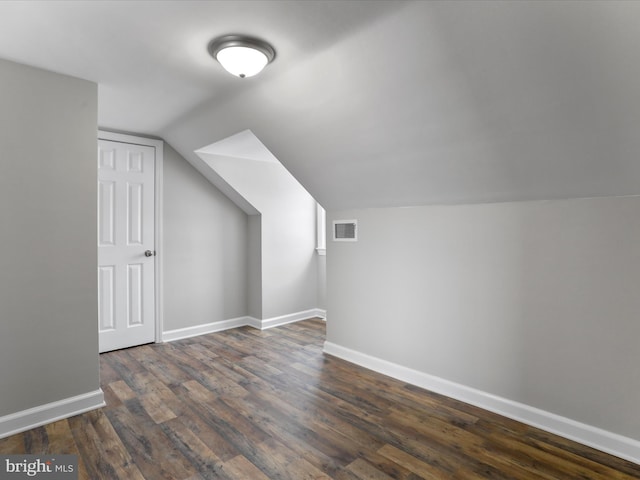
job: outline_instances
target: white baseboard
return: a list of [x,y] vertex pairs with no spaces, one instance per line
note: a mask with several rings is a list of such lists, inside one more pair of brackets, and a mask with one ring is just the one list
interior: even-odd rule
[[43,405],[0,417],[0,438],[6,437],[34,428],[105,406],[103,390],[99,389],[94,391]]
[[261,320],[253,317],[247,316],[200,325],[171,330],[162,333],[162,342],[169,342],[201,335],[218,332],[239,327],[248,326],[261,330],[316,317],[326,317],[326,311],[321,309],[311,309],[309,310]]
[[258,319],[254,317],[245,317],[247,318],[247,322],[245,325],[249,326],[256,329],[261,330],[262,328],[261,324],[261,320]]
[[635,463],[640,464],[640,441],[614,433],[517,402],[419,371],[415,370],[329,342],[324,343],[324,352],[350,362],[416,386],[465,402],[577,442]]
[[189,327],[162,332],[162,342],[168,342],[221,331],[244,326],[251,325],[251,317],[240,317],[236,318]]
[[267,329],[283,325],[313,318],[326,316],[326,311],[316,308],[308,310],[261,320],[253,319],[260,324],[260,330]]

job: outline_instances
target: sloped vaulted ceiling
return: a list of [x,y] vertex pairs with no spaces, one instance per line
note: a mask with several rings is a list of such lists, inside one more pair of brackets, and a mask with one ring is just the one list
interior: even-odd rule
[[204,106],[167,130],[166,137],[186,151],[189,144],[202,143],[211,132],[231,133],[247,125],[326,208],[391,206],[631,194],[640,193],[640,33],[640,4],[605,2],[414,2],[295,65],[226,102]]
[[[161,136],[192,162],[195,150],[249,128],[321,203],[329,209],[637,194],[640,189],[640,2],[489,2],[477,1],[351,2],[347,1],[269,2],[95,2],[20,2],[0,2],[0,56],[99,82],[102,127]],[[226,75],[206,54],[206,44],[213,36],[239,31],[270,40],[278,51],[277,60],[258,77],[241,81]]]

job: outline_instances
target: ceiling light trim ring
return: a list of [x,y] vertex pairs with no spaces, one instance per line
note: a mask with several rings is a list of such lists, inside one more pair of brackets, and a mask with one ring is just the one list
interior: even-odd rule
[[268,43],[260,39],[253,37],[242,35],[234,34],[232,35],[226,35],[213,39],[209,44],[207,49],[211,56],[219,62],[218,54],[225,49],[235,47],[241,47],[253,49],[263,54],[267,60],[266,64],[272,63],[276,55],[275,49]]

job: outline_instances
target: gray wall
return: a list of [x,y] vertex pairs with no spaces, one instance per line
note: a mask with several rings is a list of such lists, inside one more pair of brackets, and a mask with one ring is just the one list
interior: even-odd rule
[[0,60],[0,154],[0,317],[0,416],[97,390],[99,386],[97,317],[96,166],[97,138],[97,86],[93,83]]
[[317,264],[317,256],[315,250],[315,202],[311,196],[305,199],[297,198],[294,203],[289,203],[285,199],[276,207],[262,215],[262,270],[263,319],[267,319],[317,308],[318,281]]
[[640,310],[640,197],[607,198],[495,204],[354,210],[328,213],[328,225],[334,219],[359,219],[359,242],[351,243],[328,242],[328,341],[357,351],[632,438],[640,440],[640,417],[636,412],[640,401],[640,322],[637,315]]
[[318,277],[317,302],[317,307],[320,309],[325,310],[327,309],[326,290],[326,255],[318,255],[317,260]]
[[246,214],[233,203],[198,172],[169,145],[165,143],[164,156],[164,216],[163,220],[164,238],[164,330],[166,331],[240,317],[248,314],[247,286],[248,282],[248,219]]
[[248,261],[248,315],[257,319],[262,319],[262,251],[261,244],[262,235],[261,231],[262,223],[262,219],[261,215],[250,215],[248,218],[249,236]]
[[[262,215],[252,216],[251,263],[250,305],[252,313],[260,311],[262,315],[258,319],[265,320],[317,308],[318,280],[316,245],[316,202],[296,179],[277,161],[262,161],[211,154],[200,151],[199,154],[207,164]],[[258,274],[257,261],[260,265],[261,286],[257,285]],[[256,233],[261,235],[259,240],[255,238]],[[257,256],[258,240],[260,252]]]

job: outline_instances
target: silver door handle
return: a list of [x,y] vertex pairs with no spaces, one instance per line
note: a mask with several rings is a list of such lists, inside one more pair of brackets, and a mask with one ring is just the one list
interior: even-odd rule
[[156,252],[155,251],[147,250],[144,253],[144,255],[147,257],[155,256],[156,254]]

